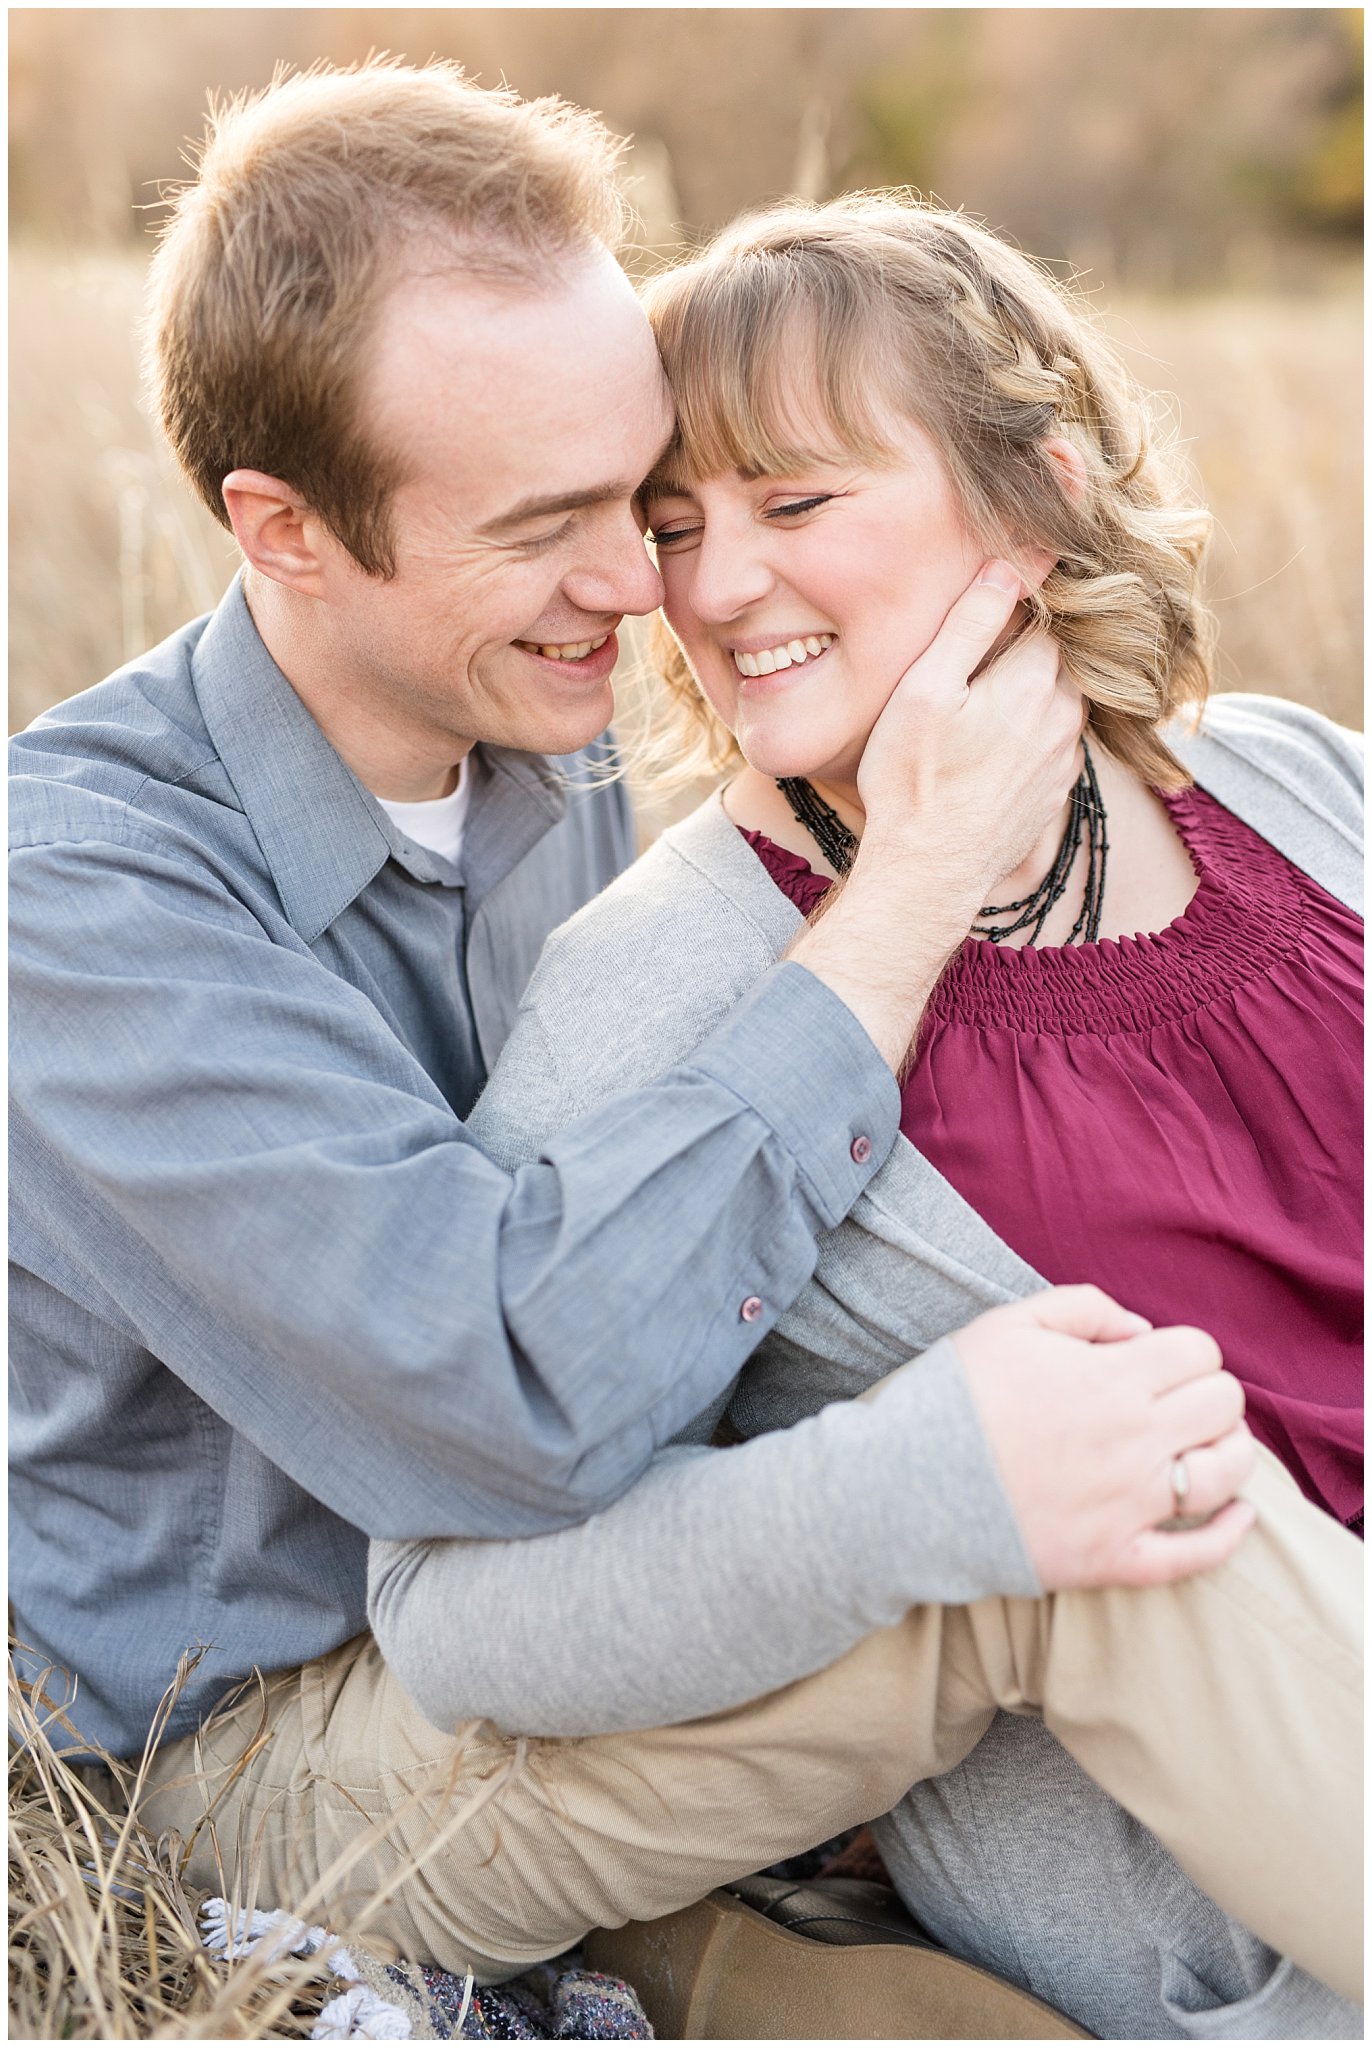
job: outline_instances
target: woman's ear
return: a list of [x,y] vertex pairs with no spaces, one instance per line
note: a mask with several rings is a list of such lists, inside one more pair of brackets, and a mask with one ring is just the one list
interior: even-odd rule
[[1066,496],[1075,503],[1079,503],[1085,493],[1087,474],[1085,459],[1075,445],[1063,436],[1048,438],[1042,445],[1044,453],[1057,471],[1059,482]]
[[[1087,476],[1085,460],[1072,442],[1062,437],[1052,437],[1041,444],[1045,455],[1056,471],[1059,484],[1066,497],[1074,503],[1079,503],[1085,491]],[[1040,587],[1056,563],[1056,557],[1044,551],[1029,549],[1022,554],[1021,561],[1032,588]]]

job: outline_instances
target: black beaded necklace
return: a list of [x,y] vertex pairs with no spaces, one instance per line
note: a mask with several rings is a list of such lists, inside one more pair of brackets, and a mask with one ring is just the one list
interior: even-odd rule
[[[1031,926],[1026,944],[1035,945],[1051,911],[1063,896],[1085,835],[1088,850],[1082,908],[1065,944],[1095,942],[1099,935],[1103,906],[1107,858],[1106,815],[1090,750],[1083,740],[1083,770],[1071,793],[1068,820],[1053,864],[1030,895],[1008,904],[982,906],[971,933],[998,944]],[[840,877],[849,873],[859,840],[806,779],[779,778],[777,784],[798,822],[809,832],[821,852]],[[1009,917],[1010,923],[994,922]]]

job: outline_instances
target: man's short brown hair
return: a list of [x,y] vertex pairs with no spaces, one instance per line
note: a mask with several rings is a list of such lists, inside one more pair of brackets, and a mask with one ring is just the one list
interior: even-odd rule
[[253,468],[279,478],[300,494],[365,570],[381,577],[395,573],[388,499],[399,479],[394,458],[374,444],[357,400],[366,349],[381,301],[411,251],[439,249],[467,274],[487,279],[534,282],[563,254],[622,241],[626,213],[613,176],[622,146],[594,116],[552,98],[523,103],[511,91],[478,89],[450,62],[415,68],[385,59],[344,70],[322,67],[274,81],[264,92],[212,108],[195,178],[176,195],[152,268],[148,363],[155,405],[174,452],[202,499],[227,526],[221,480],[237,467]]

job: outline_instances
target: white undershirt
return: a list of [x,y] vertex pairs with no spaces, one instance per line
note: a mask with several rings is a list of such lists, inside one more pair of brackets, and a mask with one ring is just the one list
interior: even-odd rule
[[455,790],[445,797],[419,802],[401,802],[377,799],[390,818],[407,837],[453,864],[458,864],[470,801],[470,779],[465,756],[459,768],[459,779]]

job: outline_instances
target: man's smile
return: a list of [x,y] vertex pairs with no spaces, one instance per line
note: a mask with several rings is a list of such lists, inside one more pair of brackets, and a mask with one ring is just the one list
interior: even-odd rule
[[619,649],[615,633],[611,631],[600,636],[575,642],[553,643],[519,639],[512,643],[518,650],[546,665],[554,666],[563,673],[585,681],[598,681],[609,675],[617,661]]

